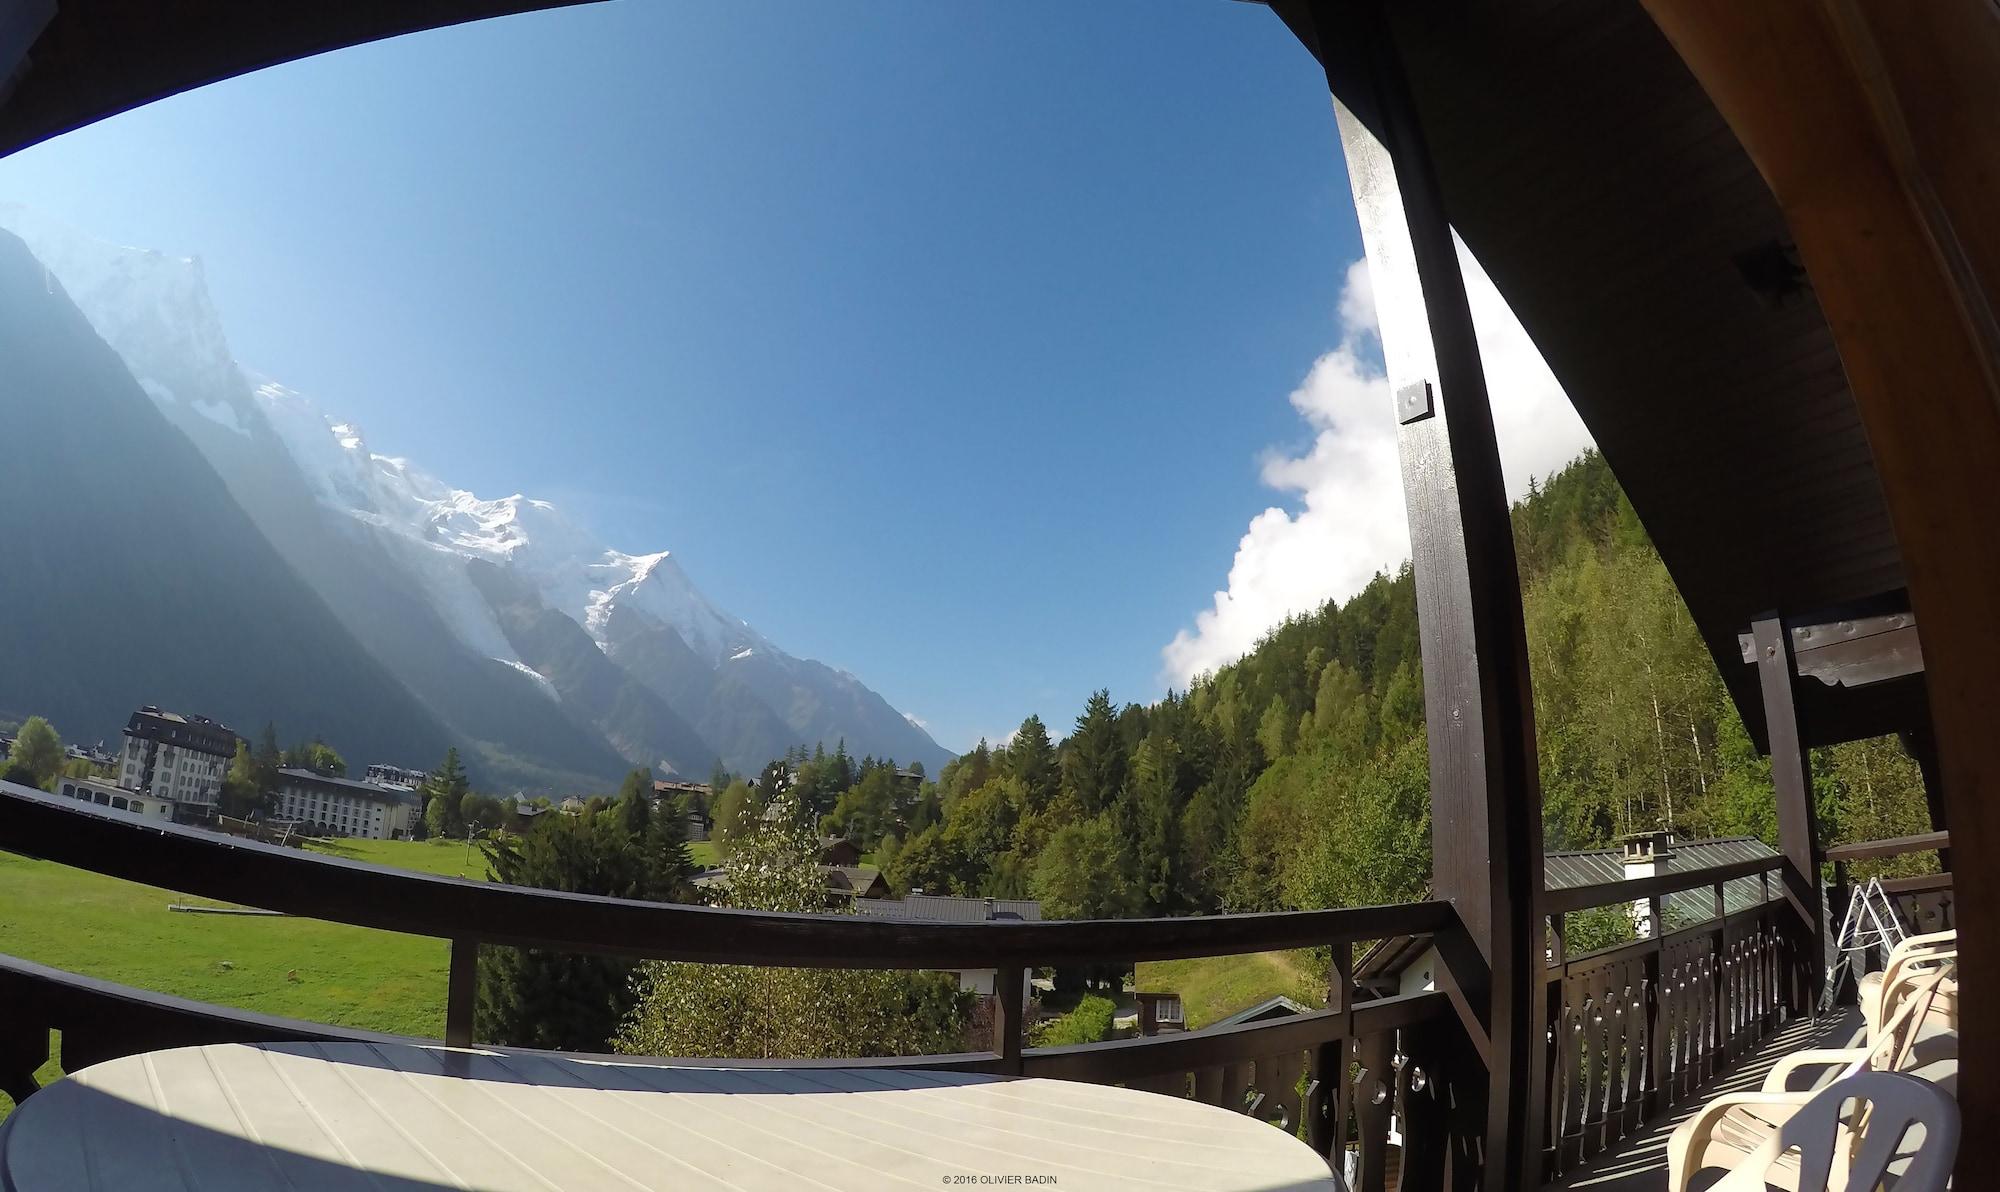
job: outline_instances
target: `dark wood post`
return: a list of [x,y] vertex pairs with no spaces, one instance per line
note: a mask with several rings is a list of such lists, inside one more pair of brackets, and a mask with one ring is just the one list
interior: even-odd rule
[[1803,743],[1796,707],[1794,681],[1796,666],[1790,635],[1776,615],[1754,621],[1751,630],[1767,724],[1781,851],[1786,859],[1781,873],[1787,902],[1794,912],[1795,963],[1791,968],[1787,1002],[1796,1013],[1816,1008],[1824,972],[1826,943],[1819,875],[1820,850],[1809,755]]
[[1008,1075],[1019,1075],[1023,1069],[1022,1051],[1023,1033],[1025,969],[1019,966],[1001,968],[996,972],[993,1029],[993,1048],[1000,1061],[1001,1070]]
[[469,1047],[473,1045],[473,1026],[476,1002],[478,941],[470,939],[453,939],[450,944],[447,993],[445,1041],[448,1046]]
[[14,1100],[17,1106],[40,1088],[33,1074],[49,1060],[50,1031],[39,1017],[9,1015],[6,1020],[0,1022],[0,1091]]
[[1541,802],[1520,588],[1509,512],[1482,365],[1449,222],[1390,24],[1374,0],[1283,0],[1273,6],[1320,60],[1336,96],[1341,137],[1367,257],[1399,438],[1421,633],[1432,791],[1434,891],[1460,914],[1462,929],[1438,935],[1442,980],[1489,1075],[1477,1152],[1488,1188],[1538,1185],[1545,1095],[1546,988],[1543,920],[1537,909],[1543,886]]
[[1327,1010],[1339,1013],[1341,1024],[1338,1039],[1320,1046],[1314,1058],[1311,1093],[1305,1107],[1309,1130],[1309,1142],[1339,1170],[1344,1157],[1346,1126],[1347,1057],[1353,1034],[1352,944],[1342,942],[1333,944],[1328,986]]

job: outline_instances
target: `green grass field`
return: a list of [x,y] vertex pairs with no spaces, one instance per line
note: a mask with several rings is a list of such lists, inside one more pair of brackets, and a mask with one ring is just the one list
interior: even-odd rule
[[[296,918],[205,915],[169,912],[168,904],[223,905],[0,851],[0,952],[45,965],[167,994],[294,1018],[432,1038],[442,1035],[448,946],[445,941]],[[317,842],[309,847],[326,855],[438,875],[485,881],[490,870],[481,851],[462,842],[345,840]],[[698,865],[716,864],[712,841],[689,846]],[[40,1074],[45,1083],[61,1073],[54,1061]],[[0,1120],[13,1106],[0,1093]]]
[[327,855],[374,864],[451,877],[463,877],[473,880],[487,880],[490,869],[478,844],[469,845],[464,841],[397,841],[354,839],[337,839],[310,843],[307,848]]
[[[442,1034],[448,946],[445,941],[296,918],[223,916],[169,912],[168,904],[219,904],[0,852],[0,950],[20,958],[157,992],[272,1014],[389,1032],[435,1037]],[[405,842],[344,841],[332,846],[355,859],[457,876],[464,848]],[[484,861],[474,851],[475,877],[485,878]],[[12,1108],[1,1096],[0,1112]]]
[[1244,955],[1141,963],[1136,966],[1135,989],[1146,992],[1176,992],[1181,995],[1188,1029],[1198,1029],[1281,993],[1311,1007],[1325,1004],[1325,976],[1316,972],[1310,951],[1284,951]]
[[205,915],[169,912],[169,903],[219,904],[0,852],[0,950],[17,957],[158,992],[263,1012],[391,1032],[433,1035],[441,1033],[448,946],[445,941],[296,918]]
[[720,864],[720,856],[716,843],[711,841],[690,842],[688,846],[691,858],[696,865],[703,868],[711,868]]

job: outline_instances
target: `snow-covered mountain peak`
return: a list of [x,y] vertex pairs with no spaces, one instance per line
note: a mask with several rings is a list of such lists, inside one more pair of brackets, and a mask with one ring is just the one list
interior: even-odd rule
[[[323,505],[429,551],[501,564],[537,589],[549,605],[567,614],[603,643],[612,610],[627,607],[676,630],[696,653],[714,663],[762,639],[743,622],[718,610],[697,590],[668,550],[634,555],[612,549],[548,501],[518,493],[492,500],[446,483],[405,458],[371,452],[362,430],[352,422],[327,415],[309,397],[260,376],[254,392],[258,403]],[[475,635],[489,652],[493,642],[481,617]]]
[[[362,427],[281,383],[244,370],[234,358],[199,260],[108,243],[17,205],[0,204],[0,229],[18,234],[41,264],[52,293],[59,284],[167,419],[200,451],[262,533],[379,659],[472,739],[499,743],[507,757],[581,759],[594,748],[631,761],[672,766],[676,757],[703,771],[716,753],[749,770],[800,742],[847,739],[879,754],[938,759],[937,744],[848,674],[788,654],[702,595],[669,550],[629,553],[612,548],[550,501],[517,492],[493,500],[452,485],[411,459],[375,451]],[[522,680],[498,667],[459,664],[460,648],[529,676],[575,720],[566,728],[512,702]],[[581,635],[547,620],[551,609],[575,622]]]
[[52,282],[60,284],[101,337],[125,359],[147,393],[179,422],[189,409],[235,433],[248,435],[248,422],[235,404],[243,388],[220,318],[210,298],[200,258],[170,256],[154,250],[122,246],[92,237],[38,211],[13,203],[0,203],[0,227],[20,237],[49,274]]

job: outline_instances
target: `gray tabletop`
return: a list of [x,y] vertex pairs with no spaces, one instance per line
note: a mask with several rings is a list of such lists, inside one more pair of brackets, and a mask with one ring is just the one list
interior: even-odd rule
[[39,1092],[17,1111],[0,1140],[0,1183],[10,1191],[217,1189],[822,1189],[1046,1187],[1069,1189],[1327,1190],[1337,1187],[1325,1163],[1300,1141],[1265,1123],[1208,1105],[1131,1090],[1070,1082],[896,1069],[690,1068],[584,1061],[551,1056],[346,1043],[212,1046],[171,1050],[96,1064]]

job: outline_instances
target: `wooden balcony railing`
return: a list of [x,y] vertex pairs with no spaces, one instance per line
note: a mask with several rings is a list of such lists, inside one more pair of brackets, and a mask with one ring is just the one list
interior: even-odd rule
[[[1826,896],[1833,924],[1841,923],[1856,886],[1848,868],[1853,862],[1887,859],[1921,852],[1937,852],[1942,872],[1881,879],[1880,884],[1904,923],[1914,933],[1929,933],[1956,928],[1949,832],[1937,831],[1918,835],[1840,845],[1826,850],[1826,858],[1833,866],[1833,880]],[[1864,968],[1878,967],[1884,960],[1879,948],[1870,948],[1860,961]]]
[[[1249,1112],[1306,1138],[1363,1191],[1442,1188],[1446,1162],[1475,1163],[1485,1097],[1510,1091],[1493,1087],[1446,994],[1429,992],[1357,1003],[1338,962],[1327,1009],[1257,1024],[1065,1047],[1022,1047],[1020,978],[1029,966],[1224,955],[1329,945],[1340,960],[1354,943],[1404,935],[1464,938],[1455,910],[1444,902],[1287,913],[1086,922],[916,923],[849,915],[789,915],[640,902],[468,881],[386,868],[158,823],[0,783],[0,849],[150,885],[285,913],[450,940],[446,1042],[470,1046],[478,948],[490,944],[686,961],[804,967],[998,970],[998,1011],[991,1049],[961,1054],[832,1061],[768,1061],[789,1066],[876,1064],[1042,1076],[1139,1087]],[[1677,1103],[1811,996],[1797,979],[1790,909],[1770,877],[1783,862],[1778,857],[1548,893],[1538,911],[1550,920],[1546,1172],[1555,1173],[1605,1149]],[[382,1040],[385,1036],[165,996],[0,956],[0,1090],[24,1097],[57,1029],[71,1068],[160,1048],[221,1041]],[[1708,889],[1719,913],[1728,882],[1755,882],[1753,904],[1674,931],[1574,957],[1563,951],[1564,913],[1648,898],[1657,925],[1670,895]],[[659,1063],[740,1065],[747,1061],[665,1056]]]
[[[1543,907],[1550,920],[1547,1136],[1544,1140],[1544,1171],[1551,1175],[1573,1168],[1654,1121],[1758,1043],[1789,1012],[1805,1012],[1810,993],[1797,976],[1790,908],[1771,882],[1784,859],[1775,857],[1549,893]],[[1654,935],[1574,957],[1565,954],[1563,920],[1565,913],[1647,899]],[[1702,889],[1710,894],[1706,921],[1663,932],[1667,896]],[[1727,913],[1728,882],[1756,881],[1754,904]]]
[[[1032,965],[1226,955],[1460,931],[1453,908],[1441,902],[1306,912],[1098,922],[914,923],[849,915],[786,915],[619,900],[405,872],[140,819],[0,783],[0,848],[131,881],[290,914],[451,940],[446,1034],[449,1042],[469,1046],[477,949],[488,944],[702,962],[838,968],[997,969],[1000,1011],[990,1052],[821,1062],[974,1070],[1130,1085],[1247,1111],[1306,1138],[1334,1164],[1356,1163],[1361,1188],[1379,1192],[1391,1163],[1391,1115],[1403,1139],[1400,1187],[1441,1188],[1453,1086],[1484,1088],[1486,1078],[1445,995],[1424,993],[1360,1004],[1336,995],[1327,1009],[1259,1024],[1067,1047],[1022,1047],[1020,977]],[[18,1097],[33,1093],[32,1072],[46,1060],[49,1030],[62,1031],[65,1064],[74,1067],[166,1047],[227,1041],[382,1040],[385,1036],[170,997],[0,956],[0,1088]],[[746,1061],[671,1057],[664,1063],[741,1065]]]

